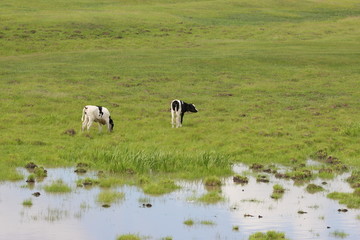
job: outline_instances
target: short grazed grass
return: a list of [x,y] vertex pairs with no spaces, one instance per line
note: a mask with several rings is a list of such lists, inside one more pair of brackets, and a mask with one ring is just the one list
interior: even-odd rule
[[[359,188],[360,91],[358,87],[360,76],[360,11],[358,0],[305,1],[279,0],[172,0],[122,1],[64,0],[49,1],[39,0],[0,0],[0,94],[1,98],[0,139],[0,181],[25,179],[15,170],[29,161],[35,161],[43,167],[73,167],[75,162],[87,162],[92,169],[104,171],[107,177],[97,179],[102,191],[95,201],[105,204],[114,203],[124,198],[123,194],[111,189],[124,184],[140,185],[145,194],[160,195],[176,191],[178,187],[173,179],[204,179],[211,176],[218,178],[233,175],[232,166],[236,163],[288,164],[294,159],[301,163],[321,150],[330,155],[336,156],[353,171],[350,183],[354,189]],[[114,133],[98,133],[96,123],[89,132],[81,133],[80,126],[81,109],[88,104],[108,106],[115,123]],[[176,98],[195,103],[200,112],[193,114],[185,114],[183,128],[172,129],[170,123],[169,102]],[[332,193],[328,196],[351,208],[360,208],[359,196],[355,189],[353,193]],[[195,199],[203,203],[217,203],[224,200],[220,192],[213,191]],[[285,234],[276,232],[253,233],[248,239],[286,239]],[[50,193],[70,192],[71,188],[62,182],[56,182],[43,188]],[[288,174],[293,180],[308,181],[316,177],[298,169]],[[59,209],[49,211],[49,221],[57,221],[68,214]],[[118,236],[116,240],[132,240],[147,239],[135,233]],[[317,175],[324,179],[330,179],[339,172],[323,172]],[[332,237],[342,238],[346,233],[334,231]],[[274,199],[283,195],[274,189]],[[190,220],[185,224],[190,226],[197,223]],[[239,226],[228,226],[240,232]],[[259,202],[256,198],[243,201]],[[147,204],[147,198],[138,200]]]
[[[360,167],[358,141],[360,134],[360,90],[355,87],[359,81],[360,20],[357,0],[311,1],[274,0],[234,1],[229,0],[145,1],[81,1],[59,0],[55,2],[17,0],[1,0],[0,36],[0,90],[2,115],[0,122],[0,181],[24,179],[15,169],[32,160],[45,167],[73,166],[75,162],[87,162],[93,169],[133,177],[125,178],[133,182],[135,177],[156,174],[172,178],[201,179],[210,176],[231,176],[233,163],[277,163],[287,165],[294,159],[301,163],[320,151],[335,156],[355,171]],[[112,134],[98,133],[96,125],[89,132],[81,133],[81,109],[88,104],[108,106],[116,126]],[[183,128],[171,129],[169,103],[176,97],[195,104],[200,111],[195,114],[185,114]],[[312,179],[306,172],[297,171],[290,177]],[[121,184],[105,180],[99,184],[107,188]],[[322,173],[321,177],[329,178],[332,173]]]

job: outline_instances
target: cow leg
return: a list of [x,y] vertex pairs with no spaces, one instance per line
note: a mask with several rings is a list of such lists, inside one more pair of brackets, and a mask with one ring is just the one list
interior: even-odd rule
[[109,122],[106,123],[108,130],[108,132],[111,132],[111,126]]
[[99,132],[102,132],[102,126],[99,122],[98,125]]
[[175,111],[173,110],[171,110],[171,120],[172,128],[174,128],[176,123],[174,122],[176,121],[175,116]]
[[182,126],[181,123],[181,115],[180,117],[181,113],[179,112],[180,111],[176,112],[176,126],[177,128]]
[[89,119],[87,125],[87,130],[89,130],[93,122],[93,120],[91,119]]
[[179,122],[181,122],[180,126],[182,126],[183,119],[184,115],[184,112],[181,112],[181,121]]

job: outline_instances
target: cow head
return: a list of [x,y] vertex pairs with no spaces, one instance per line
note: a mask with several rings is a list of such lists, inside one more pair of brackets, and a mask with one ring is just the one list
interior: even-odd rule
[[197,113],[195,112],[199,112],[198,111],[195,106],[194,104],[188,104],[187,109],[187,111]]
[[114,125],[114,123],[112,119],[110,118],[112,117],[109,117],[110,131],[113,131]]

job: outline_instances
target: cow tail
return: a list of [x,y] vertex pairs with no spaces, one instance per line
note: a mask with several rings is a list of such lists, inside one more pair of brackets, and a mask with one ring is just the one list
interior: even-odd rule
[[85,110],[88,108],[84,107],[83,109],[81,121],[84,121],[85,114]]

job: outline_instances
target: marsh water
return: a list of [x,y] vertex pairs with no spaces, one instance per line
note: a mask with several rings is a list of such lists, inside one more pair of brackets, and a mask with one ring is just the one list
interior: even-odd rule
[[[65,240],[70,239],[85,240],[111,240],[125,234],[134,234],[147,239],[197,239],[201,240],[218,239],[247,239],[252,233],[273,230],[285,233],[286,237],[293,239],[339,239],[332,233],[337,232],[347,233],[346,239],[360,239],[360,210],[350,209],[346,212],[337,211],[347,207],[327,198],[327,194],[334,191],[349,192],[353,191],[345,180],[350,175],[346,174],[338,176],[334,179],[326,181],[325,191],[313,194],[307,193],[305,189],[306,185],[295,185],[292,180],[278,179],[269,174],[270,183],[258,183],[255,178],[249,175],[249,184],[243,185],[234,183],[232,177],[224,178],[221,192],[226,200],[216,204],[204,204],[194,200],[208,191],[201,181],[178,181],[177,184],[182,188],[169,194],[158,196],[145,195],[142,190],[134,186],[123,186],[115,189],[126,194],[124,199],[106,208],[96,201],[96,197],[103,189],[99,187],[84,188],[76,186],[76,181],[81,178],[94,177],[94,173],[79,175],[74,172],[74,168],[62,168],[60,169],[48,169],[48,176],[42,181],[29,188],[25,181],[0,183],[0,240],[7,240]],[[66,183],[72,187],[72,193],[60,194],[48,193],[43,190],[43,186],[61,178]],[[270,198],[274,184],[281,184],[286,190],[282,198],[278,200]],[[240,174],[249,169],[246,165],[235,165],[234,171]],[[25,199],[32,199],[32,206],[28,207],[23,205]],[[183,223],[190,218],[195,223],[189,226]],[[312,183],[321,185],[324,180],[316,179]],[[39,197],[32,196],[33,192],[41,192]],[[20,169],[27,176],[26,170]],[[147,206],[143,203],[152,204]]]

